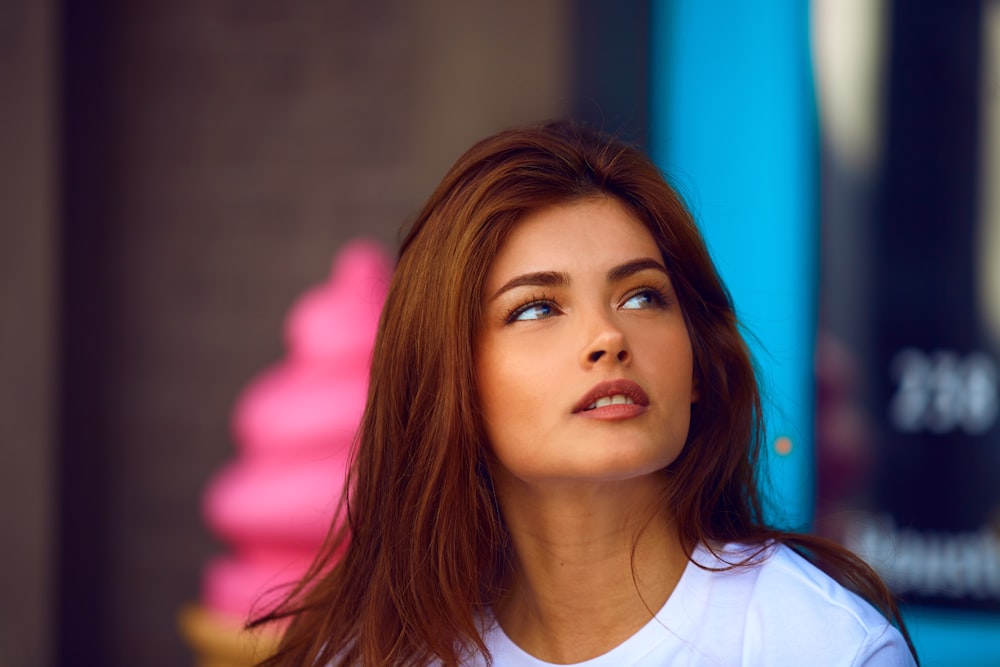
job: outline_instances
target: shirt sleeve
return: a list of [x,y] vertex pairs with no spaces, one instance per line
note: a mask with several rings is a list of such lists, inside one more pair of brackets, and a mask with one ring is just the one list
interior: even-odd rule
[[899,630],[892,626],[886,626],[883,630],[870,632],[868,638],[851,664],[856,667],[916,667],[916,661]]

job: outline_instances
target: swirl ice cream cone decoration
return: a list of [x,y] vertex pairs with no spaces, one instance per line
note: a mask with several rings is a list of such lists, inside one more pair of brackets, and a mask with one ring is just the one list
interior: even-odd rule
[[275,649],[277,630],[267,628],[252,636],[242,630],[246,621],[280,601],[288,586],[301,578],[319,550],[331,526],[342,493],[350,454],[365,405],[370,359],[379,317],[392,271],[386,253],[373,242],[355,241],[344,248],[335,260],[329,281],[308,291],[294,305],[285,326],[287,356],[252,381],[238,398],[232,422],[238,455],[212,478],[204,495],[203,512],[208,527],[229,546],[229,553],[212,559],[204,569],[200,604],[181,610],[182,633],[195,650],[203,667],[252,664]]

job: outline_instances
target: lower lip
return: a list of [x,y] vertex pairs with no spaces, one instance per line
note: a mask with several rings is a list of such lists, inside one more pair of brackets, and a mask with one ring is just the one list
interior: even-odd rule
[[638,416],[644,413],[648,410],[648,406],[633,404],[612,404],[590,410],[581,411],[576,414],[585,418],[608,421],[613,421],[630,419]]

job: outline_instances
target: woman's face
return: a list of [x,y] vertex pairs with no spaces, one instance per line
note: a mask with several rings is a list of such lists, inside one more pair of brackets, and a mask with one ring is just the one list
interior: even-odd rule
[[526,216],[512,229],[489,270],[483,297],[484,318],[476,342],[476,373],[487,434],[498,463],[511,475],[529,484],[565,481],[612,481],[647,475],[668,466],[680,454],[688,433],[691,404],[694,400],[692,349],[683,315],[659,251],[649,231],[614,199],[598,198],[543,209]]

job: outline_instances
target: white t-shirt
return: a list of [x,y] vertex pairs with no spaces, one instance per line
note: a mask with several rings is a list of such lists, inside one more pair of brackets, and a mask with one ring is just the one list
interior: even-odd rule
[[[872,667],[909,666],[915,663],[899,631],[869,604],[841,586],[788,547],[780,546],[770,549],[757,565],[710,572],[689,562],[677,586],[656,617],[619,646],[601,656],[579,663],[577,667],[760,665],[770,667],[792,666],[829,667],[864,665]],[[483,635],[497,667],[548,667],[552,664],[537,660],[514,644],[494,621]],[[703,547],[692,556],[707,567],[727,567]],[[742,561],[740,547],[730,546],[720,552],[729,563]],[[478,667],[486,664],[480,655],[468,663],[469,667]]]

